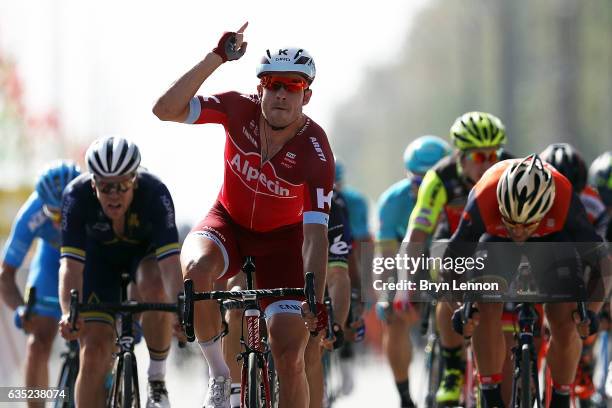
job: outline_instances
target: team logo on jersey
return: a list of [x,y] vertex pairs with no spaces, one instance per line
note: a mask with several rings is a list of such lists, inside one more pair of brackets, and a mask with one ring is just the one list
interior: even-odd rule
[[330,245],[329,249],[332,254],[339,255],[344,255],[348,254],[349,250],[349,246],[346,242],[341,240],[342,239],[342,235],[338,235],[333,241],[333,245]]
[[138,215],[134,213],[133,213],[129,215],[128,220],[128,227],[135,228],[139,227],[140,225],[140,223]]
[[247,158],[241,159],[240,153],[236,153],[230,163],[233,170],[238,174],[242,176],[250,187],[253,188],[252,183],[253,180],[257,180],[268,192],[278,196],[286,197],[290,196],[290,189],[281,185],[282,180],[269,178],[265,174],[255,167],[251,165]]
[[549,228],[553,228],[555,225],[555,219],[553,218],[548,218],[546,222],[546,226]]
[[42,210],[40,210],[32,215],[29,220],[27,225],[30,232],[33,232],[45,223],[45,222],[48,218],[47,217]]
[[331,208],[331,203],[333,192],[334,191],[329,191],[329,193],[325,194],[323,188],[318,188],[316,189],[317,199],[317,207],[320,209],[325,209],[325,204],[329,208]]
[[322,149],[316,137],[312,137],[311,135],[310,140],[318,156],[321,161],[325,162],[327,161]]
[[295,157],[296,159],[296,154],[288,151],[280,164],[289,169],[293,168],[296,164]]

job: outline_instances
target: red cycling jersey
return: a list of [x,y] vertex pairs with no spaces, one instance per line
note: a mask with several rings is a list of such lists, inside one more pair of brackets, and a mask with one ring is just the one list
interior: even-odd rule
[[190,103],[190,114],[185,122],[195,124],[216,123],[224,126],[226,133],[224,181],[218,199],[233,220],[243,227],[253,231],[264,232],[301,222],[327,224],[331,204],[334,175],[334,160],[325,131],[307,116],[304,126],[272,158],[261,164],[261,142],[259,124],[261,113],[261,104],[257,95],[246,95],[235,92],[227,92],[208,97],[195,96]]

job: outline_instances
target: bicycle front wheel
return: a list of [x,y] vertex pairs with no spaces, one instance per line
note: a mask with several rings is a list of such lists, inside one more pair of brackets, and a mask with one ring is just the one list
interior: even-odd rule
[[260,380],[258,362],[256,353],[250,353],[248,359],[248,380],[246,396],[247,396],[247,408],[260,408]]
[[132,408],[133,396],[133,357],[134,357],[131,353],[127,352],[123,354],[123,371],[121,377],[121,397],[120,399],[122,403],[121,408]]
[[533,405],[531,393],[531,357],[529,348],[527,345],[523,345],[521,352],[521,361],[520,365],[521,373],[521,377],[520,381],[521,387],[521,408],[531,408]]

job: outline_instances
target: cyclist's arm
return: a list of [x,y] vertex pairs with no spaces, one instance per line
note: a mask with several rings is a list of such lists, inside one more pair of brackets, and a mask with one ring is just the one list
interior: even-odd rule
[[40,201],[32,194],[20,209],[11,229],[11,232],[4,248],[0,270],[0,295],[5,303],[13,310],[24,303],[22,295],[16,283],[16,274],[33,242],[37,226],[44,222]]
[[183,122],[188,118],[190,102],[204,82],[223,62],[220,56],[210,51],[204,59],[197,64],[177,80],[157,101],[153,108],[153,113],[161,120],[166,121]]
[[411,214],[404,242],[411,244],[406,248],[407,255],[412,258],[420,257],[424,252],[426,244],[436,227],[447,200],[447,193],[442,181],[434,170],[428,170],[419,189],[416,204]]
[[322,224],[313,223],[303,224],[303,233],[304,239],[302,252],[304,264],[304,270],[307,272],[313,272],[315,276],[315,289],[317,302],[322,302],[325,288],[328,248],[327,226]]
[[166,293],[171,302],[176,300],[177,294],[183,292],[183,286],[182,273],[180,264],[179,255],[175,254],[158,261],[158,263],[162,276]]
[[67,257],[63,257],[60,259],[59,280],[59,292],[62,314],[67,315],[70,311],[70,293],[73,288],[79,291],[79,297],[82,297],[82,287],[83,279],[84,263]]
[[0,294],[5,304],[13,310],[24,303],[22,296],[16,283],[16,276],[17,268],[10,265],[5,262],[4,261],[0,267]]

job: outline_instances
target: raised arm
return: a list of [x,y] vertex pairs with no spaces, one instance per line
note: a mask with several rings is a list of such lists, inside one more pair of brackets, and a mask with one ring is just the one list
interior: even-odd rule
[[183,75],[175,82],[171,86],[157,101],[153,108],[153,113],[161,120],[165,121],[184,122],[189,113],[189,103],[206,79],[224,62],[239,59],[246,51],[247,43],[243,41],[243,33],[249,23],[247,22],[236,32],[227,32],[222,35],[216,47],[191,69]]

